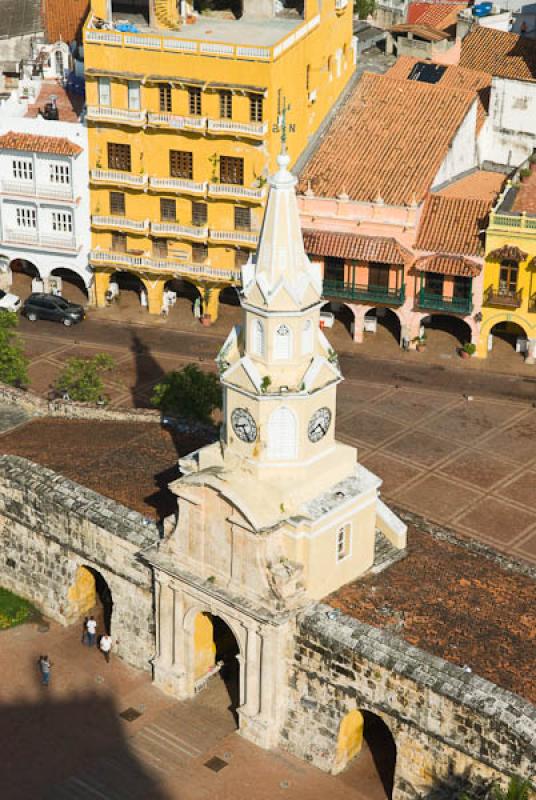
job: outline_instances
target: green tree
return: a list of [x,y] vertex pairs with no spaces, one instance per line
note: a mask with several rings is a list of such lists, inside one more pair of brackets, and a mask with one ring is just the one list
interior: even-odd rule
[[370,15],[374,13],[376,6],[375,0],[354,0],[354,11],[357,15],[359,19],[366,19]]
[[91,358],[69,358],[54,384],[57,391],[68,393],[70,399],[79,402],[95,402],[100,399],[106,400],[103,381],[101,377],[102,373],[113,368],[115,364],[114,359],[106,353],[100,353]]
[[6,311],[0,312],[0,382],[18,387],[27,383],[28,379],[27,371],[28,361],[24,354],[22,341],[17,333],[17,328],[19,320],[15,313]]
[[531,785],[530,781],[515,776],[510,779],[507,790],[505,792],[496,785],[495,784],[492,790],[492,796],[493,800],[529,800],[529,797]]
[[206,423],[211,422],[211,415],[214,410],[222,408],[222,395],[221,388],[218,378],[215,374],[201,371],[197,365],[191,364],[178,371],[173,371],[167,374],[154,388],[151,403],[162,412],[199,420]]

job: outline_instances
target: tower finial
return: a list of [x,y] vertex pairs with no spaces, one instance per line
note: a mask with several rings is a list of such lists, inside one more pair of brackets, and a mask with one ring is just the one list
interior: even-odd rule
[[287,120],[287,112],[290,111],[291,107],[287,102],[285,97],[282,98],[282,107],[281,105],[278,111],[278,125],[280,133],[281,148],[280,153],[284,157],[287,153],[287,139],[288,135]]

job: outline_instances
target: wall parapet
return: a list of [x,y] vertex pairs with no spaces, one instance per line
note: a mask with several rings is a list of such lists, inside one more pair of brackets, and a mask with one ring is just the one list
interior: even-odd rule
[[404,677],[444,698],[473,711],[478,716],[486,719],[493,725],[500,724],[515,740],[523,742],[527,754],[532,754],[532,763],[536,763],[536,707],[516,694],[510,692],[475,674],[420,649],[389,633],[347,616],[324,604],[318,604],[307,609],[300,615],[299,624],[300,635],[310,636],[331,653],[334,660],[338,660],[341,654],[362,658],[395,674]]
[[[46,503],[67,513],[83,518],[140,549],[160,540],[160,533],[157,525],[138,512],[127,508],[47,468],[36,464],[20,456],[2,455],[0,459],[0,483],[6,484],[10,490],[17,489],[28,491],[39,498],[40,504]],[[2,513],[9,517],[9,507],[4,507]]]

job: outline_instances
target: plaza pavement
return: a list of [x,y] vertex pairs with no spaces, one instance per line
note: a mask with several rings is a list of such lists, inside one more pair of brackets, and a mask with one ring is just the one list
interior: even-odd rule
[[[348,771],[335,778],[278,750],[264,751],[245,741],[236,732],[225,687],[217,675],[193,701],[177,702],[151,685],[148,673],[142,673],[113,658],[107,665],[98,651],[81,645],[79,624],[66,628],[37,621],[0,633],[0,668],[2,676],[0,715],[0,740],[3,746],[0,767],[0,797],[4,800],[197,800],[321,800],[386,800],[383,788],[367,745]],[[50,686],[46,689],[39,682],[36,663],[39,655],[47,653],[53,663]],[[216,756],[224,765],[219,771],[212,771],[206,763]],[[120,715],[132,708],[139,715],[130,722]]]

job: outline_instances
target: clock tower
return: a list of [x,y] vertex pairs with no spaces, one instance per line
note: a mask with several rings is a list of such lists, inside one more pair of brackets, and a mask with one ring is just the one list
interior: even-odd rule
[[323,284],[318,266],[311,263],[304,250],[295,193],[296,180],[288,170],[289,158],[280,154],[277,173],[270,179],[270,191],[257,254],[242,268],[242,324],[231,331],[217,358],[223,392],[223,421],[219,441],[180,460],[181,477],[169,486],[178,498],[177,516],[166,523],[167,538],[143,556],[153,565],[158,593],[157,630],[160,650],[155,661],[155,680],[166,690],[185,698],[193,694],[199,682],[195,664],[208,664],[213,657],[209,646],[197,659],[195,642],[203,641],[207,625],[198,629],[193,620],[205,611],[224,620],[237,639],[242,704],[238,709],[241,733],[262,746],[274,746],[285,712],[286,656],[297,612],[373,567],[377,532],[382,532],[396,549],[406,547],[406,527],[379,499],[381,480],[358,462],[356,449],[338,441],[335,435],[336,390],[342,378],[337,357],[319,326]]

